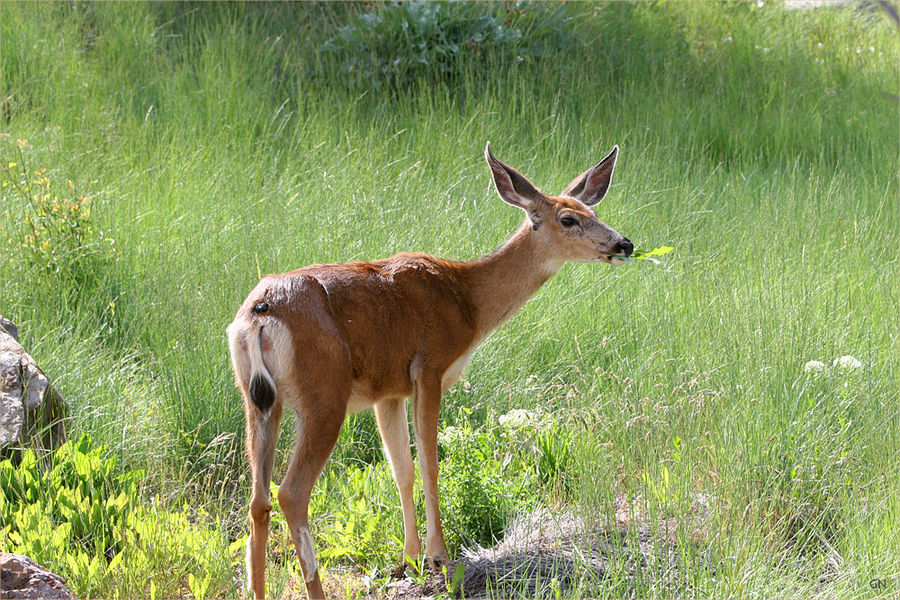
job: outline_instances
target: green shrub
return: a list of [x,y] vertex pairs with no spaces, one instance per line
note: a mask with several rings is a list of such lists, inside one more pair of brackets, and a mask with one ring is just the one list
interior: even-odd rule
[[442,454],[439,483],[442,508],[446,521],[444,529],[448,550],[455,554],[463,544],[471,548],[475,545],[490,546],[500,537],[512,517],[535,507],[540,500],[540,488],[535,466],[533,435],[539,435],[533,424],[501,422],[499,426],[472,427],[464,408],[456,421],[460,425],[446,427],[439,434],[440,447]]
[[574,37],[567,25],[568,19],[565,6],[549,8],[538,5],[501,6],[477,3],[420,2],[413,1],[374,5],[368,12],[351,16],[349,22],[324,44],[324,50],[339,60],[344,83],[351,87],[378,88],[385,86],[406,87],[421,76],[433,81],[454,81],[462,74],[464,65],[484,66],[489,64],[540,59],[550,51],[562,48]]
[[116,459],[104,457],[105,448],[92,446],[91,437],[83,436],[77,441],[69,441],[42,460],[32,450],[26,451],[17,465],[10,460],[0,461],[0,544],[5,550],[29,556],[66,578],[71,591],[80,597],[146,597],[180,595],[187,591],[197,598],[203,597],[214,581],[213,589],[220,591],[229,585],[231,567],[226,543],[220,532],[199,524],[210,519],[209,515],[186,507],[173,513],[154,504],[141,505],[138,483],[145,474],[141,471],[116,472]]
[[34,168],[27,163],[23,149],[30,147],[25,139],[12,141],[4,137],[0,142],[0,177],[1,181],[0,196],[7,209],[3,212],[0,233],[10,251],[6,258],[12,262],[19,262],[43,283],[55,282],[60,288],[73,287],[80,290],[94,287],[104,262],[116,254],[115,242],[96,226],[92,213],[92,201],[88,196],[78,191],[74,182],[68,179],[63,190],[51,180],[46,168]]

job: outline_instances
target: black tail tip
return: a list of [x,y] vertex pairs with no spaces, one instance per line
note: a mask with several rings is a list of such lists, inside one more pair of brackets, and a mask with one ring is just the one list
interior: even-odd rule
[[250,399],[257,407],[262,412],[267,412],[273,404],[275,399],[275,391],[270,382],[264,377],[257,374],[252,377],[249,388]]

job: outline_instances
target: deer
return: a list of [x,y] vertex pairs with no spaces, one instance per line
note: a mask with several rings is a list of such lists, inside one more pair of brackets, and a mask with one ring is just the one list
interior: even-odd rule
[[310,493],[331,455],[346,415],[371,406],[399,493],[404,528],[403,561],[422,558],[413,498],[414,464],[411,454],[407,397],[410,401],[419,469],[424,491],[426,519],[425,558],[432,567],[448,563],[438,499],[438,422],[442,393],[459,379],[479,343],[514,314],[566,261],[620,264],[634,251],[632,242],[599,219],[593,208],[608,192],[619,150],[618,145],[601,161],[579,175],[557,196],[544,194],[520,172],[495,158],[487,141],[484,154],[500,199],[525,212],[525,221],[495,252],[473,261],[449,261],[421,253],[403,253],[377,261],[311,265],[287,273],[264,276],[242,304],[227,332],[235,383],[244,399],[246,446],[251,473],[250,528],[246,551],[247,586],[257,600],[265,597],[265,556],[271,508],[269,493],[279,424],[285,406],[296,412],[296,439],[277,498],[290,531],[310,599],[324,598],[308,517]]

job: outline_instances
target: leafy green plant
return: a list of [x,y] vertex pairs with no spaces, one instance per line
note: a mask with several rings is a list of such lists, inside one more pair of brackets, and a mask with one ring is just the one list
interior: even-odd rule
[[631,257],[636,260],[646,260],[656,264],[660,263],[659,262],[656,257],[661,256],[673,251],[675,247],[667,246],[662,246],[649,251],[635,250]]
[[189,573],[188,578],[188,586],[193,596],[198,600],[203,600],[206,596],[211,577],[208,575],[202,579],[196,577],[193,573]]
[[311,510],[312,514],[320,515],[316,535],[321,542],[320,559],[326,564],[345,559],[360,566],[367,566],[380,557],[395,557],[398,543],[390,528],[399,527],[399,500],[388,464],[383,462],[376,465],[328,471],[319,481],[322,492],[315,495]]
[[647,261],[658,265],[660,262],[657,257],[667,254],[673,251],[675,247],[667,246],[662,246],[649,251],[635,250],[630,256],[618,255],[606,255],[610,258],[615,258],[626,262]]
[[29,530],[38,525],[36,518],[45,523],[65,524],[55,530],[53,539],[49,540],[30,539],[39,556],[52,546],[52,540],[63,538],[68,542],[73,542],[86,551],[99,550],[101,554],[112,556],[122,550],[121,541],[115,529],[135,501],[137,494],[137,483],[143,475],[141,470],[115,475],[116,458],[102,459],[103,448],[90,448],[90,437],[84,436],[77,442],[67,441],[51,455],[46,466],[31,449],[25,452],[18,466],[13,466],[11,459],[0,462],[0,512],[7,527],[4,531],[20,544],[24,544]]
[[198,524],[209,519],[209,514],[186,507],[176,512],[167,511],[154,504],[145,507],[141,502],[138,485],[143,475],[142,471],[117,472],[115,458],[106,458],[103,446],[93,446],[90,436],[83,436],[76,441],[68,441],[43,459],[30,450],[24,452],[18,465],[11,460],[0,461],[0,544],[10,551],[27,555],[44,564],[68,579],[71,590],[79,596],[132,597],[154,596],[158,587],[165,590],[185,589],[184,582],[195,598],[204,598],[213,580],[220,591],[229,580],[230,564],[226,554],[219,550],[226,546],[220,532]]
[[462,585],[465,577],[465,564],[461,562],[456,565],[451,577],[447,565],[442,565],[441,569],[446,587],[449,598],[460,598],[464,597],[464,590]]

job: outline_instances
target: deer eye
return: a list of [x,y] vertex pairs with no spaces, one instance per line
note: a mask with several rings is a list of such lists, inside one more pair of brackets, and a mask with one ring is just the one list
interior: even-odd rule
[[568,216],[563,216],[560,220],[561,225],[567,228],[573,227],[577,224],[577,220],[572,217]]

